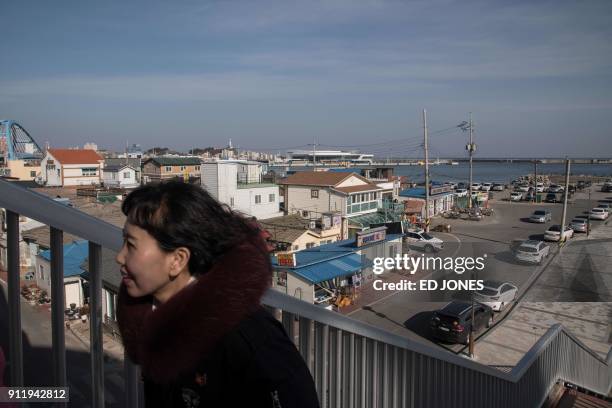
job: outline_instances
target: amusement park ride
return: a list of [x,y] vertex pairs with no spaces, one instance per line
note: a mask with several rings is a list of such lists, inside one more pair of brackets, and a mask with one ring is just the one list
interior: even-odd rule
[[0,175],[9,176],[8,166],[10,161],[20,160],[26,165],[39,165],[44,155],[43,151],[37,143],[21,125],[12,120],[0,120]]

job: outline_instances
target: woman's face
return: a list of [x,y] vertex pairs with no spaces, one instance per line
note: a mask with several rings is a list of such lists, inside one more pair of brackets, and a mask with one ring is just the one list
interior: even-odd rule
[[172,261],[172,254],[161,250],[156,240],[145,230],[135,225],[126,222],[123,230],[124,244],[115,259],[120,266],[122,281],[129,295],[133,297],[139,297],[158,294],[170,281],[170,273]]

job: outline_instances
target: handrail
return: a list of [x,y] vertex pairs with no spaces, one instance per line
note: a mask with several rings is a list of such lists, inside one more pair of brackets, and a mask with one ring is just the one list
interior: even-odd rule
[[[513,383],[518,383],[523,379],[527,372],[554,341],[564,335],[602,365],[600,369],[606,368],[609,374],[612,363],[612,349],[604,359],[591,350],[575,336],[558,324],[551,327],[536,343],[510,372],[505,372],[483,365],[448,352],[436,346],[429,345],[394,334],[367,324],[305,302],[270,288],[263,298],[264,304],[313,321],[385,344],[397,347],[489,376]],[[57,202],[46,196],[26,189],[4,180],[0,180],[0,206],[14,212],[42,222],[61,230],[83,238],[112,250],[119,250],[122,244],[121,229],[115,226],[80,211]],[[608,375],[608,392],[612,381],[612,373]]]

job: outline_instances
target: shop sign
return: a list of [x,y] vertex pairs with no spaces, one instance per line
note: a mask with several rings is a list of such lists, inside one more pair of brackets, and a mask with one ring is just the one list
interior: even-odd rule
[[295,267],[296,265],[295,253],[280,253],[276,255],[277,257],[277,264],[280,266]]
[[435,186],[430,186],[430,195],[443,194],[441,193],[451,192],[453,191],[453,187],[450,185],[442,185],[444,186],[439,186],[433,187]]
[[386,229],[388,228],[384,227],[379,227],[371,229],[365,231],[357,232],[356,241],[356,246],[359,247],[369,244],[385,240],[386,236]]

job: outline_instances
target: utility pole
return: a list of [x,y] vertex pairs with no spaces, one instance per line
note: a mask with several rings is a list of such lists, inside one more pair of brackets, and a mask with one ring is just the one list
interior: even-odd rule
[[564,199],[562,216],[561,227],[561,233],[559,241],[560,244],[565,241],[564,238],[565,225],[566,221],[567,209],[567,204],[569,192],[568,190],[569,188],[570,163],[570,160],[566,157],[566,174],[565,178]]
[[537,159],[534,159],[534,191],[533,202],[536,203],[537,203]]
[[468,204],[469,208],[472,208],[472,202],[473,198],[472,195],[473,173],[473,154],[476,149],[476,145],[473,142],[473,125],[472,114],[470,111],[469,116],[469,143],[466,147],[469,153],[469,197]]
[[[591,217],[589,212],[587,220],[587,238],[589,237],[591,226]],[[588,195],[589,197],[589,208],[592,208],[591,195],[591,188],[589,187]]]
[[313,138],[313,172],[316,171],[316,140],[317,139]]
[[429,230],[430,217],[429,210],[429,197],[430,193],[429,178],[429,172],[428,149],[428,139],[427,120],[426,111],[427,110],[423,109],[423,118],[424,140],[425,169],[425,231],[428,232]]

